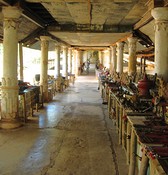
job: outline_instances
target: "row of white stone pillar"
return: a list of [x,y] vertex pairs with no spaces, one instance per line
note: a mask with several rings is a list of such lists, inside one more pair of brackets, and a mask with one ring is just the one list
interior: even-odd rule
[[[154,73],[163,78],[165,82],[168,82],[168,7],[160,7],[153,9],[151,13],[155,20],[154,33],[155,31],[155,68]],[[109,58],[111,60],[107,61],[110,63],[107,68],[111,68],[114,72],[122,73],[123,71],[123,58],[124,42],[117,42],[116,44],[110,47],[110,51]],[[129,57],[128,66],[128,74],[130,75],[135,73],[136,71],[136,44],[138,40],[136,37],[130,37],[126,40],[128,40]],[[103,64],[103,51],[100,55],[100,63]]]
[[[1,118],[0,127],[5,128],[14,128],[19,126],[21,124],[17,121],[18,111],[18,88],[17,67],[18,45],[17,32],[18,24],[17,22],[23,11],[17,7],[11,6],[13,7],[3,7],[2,11],[4,18],[4,22],[3,27],[4,31],[3,36],[3,45],[4,49],[3,66],[3,73],[1,91]],[[166,82],[168,81],[168,28],[167,30],[168,22],[168,7],[162,7],[160,8],[156,8],[152,10],[152,14],[155,20],[155,71],[158,75],[163,77]],[[48,50],[49,40],[48,36],[41,36],[41,69],[40,84],[43,85],[43,92],[46,93],[46,97],[47,99],[48,84],[47,79],[48,81],[47,69],[48,71]],[[109,62],[112,69],[119,73],[123,73],[123,51],[124,43],[119,41],[116,45],[111,47],[112,53],[110,54],[112,58]],[[128,70],[129,74],[135,73],[136,69],[136,46],[137,38],[128,38],[129,46],[129,63]],[[70,70],[78,75],[79,72],[79,68],[81,64],[82,56],[81,52],[74,52],[73,55],[74,63],[70,62]],[[63,50],[64,60],[63,74],[67,79],[68,73],[68,61],[67,56],[68,52],[68,48],[64,46]],[[60,46],[56,45],[56,68],[56,76],[60,76]],[[23,78],[23,72],[20,73],[21,78]],[[102,55],[99,62],[102,63]],[[72,50],[69,55],[72,56]],[[73,69],[72,71],[72,65],[75,65]],[[21,66],[24,64],[20,61]],[[117,57],[116,54],[116,49],[117,51]]]
[[[14,7],[8,6],[10,7],[3,7],[2,13],[4,17],[3,30],[4,28],[3,37],[3,73],[2,77],[1,96],[1,115],[0,128],[15,128],[21,125],[18,120],[18,97],[19,93],[18,80],[17,70],[18,50],[18,41],[17,37],[18,33],[18,20],[22,13],[21,9],[18,9],[18,7]],[[62,75],[66,80],[68,77],[68,68],[69,68],[69,72],[77,75],[80,73],[78,71],[80,66],[81,60],[80,62],[82,56],[79,51],[74,51],[73,64],[72,61],[72,48],[68,48],[67,46],[62,46],[56,43],[56,49],[55,72],[55,78],[61,77],[60,70],[60,66],[61,48],[63,51],[63,71]],[[46,36],[40,36],[41,46],[41,61],[40,84],[43,88],[44,101],[48,101],[48,49],[49,45],[50,37]],[[20,69],[20,79],[24,81],[23,68],[23,59],[22,42],[19,45]],[[68,50],[69,52],[69,67],[68,65]]]

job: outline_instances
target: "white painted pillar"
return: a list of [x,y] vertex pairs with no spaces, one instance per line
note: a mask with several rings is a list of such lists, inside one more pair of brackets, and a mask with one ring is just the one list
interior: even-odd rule
[[79,58],[79,51],[77,50],[75,51],[76,61],[76,75],[79,76],[79,67],[80,63]]
[[1,103],[1,118],[0,127],[5,129],[16,128],[20,126],[21,126],[21,124],[18,120],[18,94],[19,90],[18,86],[17,69],[17,65],[18,47],[17,32],[18,26],[17,21],[21,15],[21,10],[16,7],[12,6],[8,6],[10,7],[3,7],[2,10],[3,15],[4,19],[3,26],[4,31],[3,44],[3,52],[4,50],[3,59],[3,71],[2,84],[1,91],[2,89],[1,98],[2,96]]
[[111,70],[111,49],[109,47],[107,50],[107,53],[108,65],[109,70]]
[[112,66],[112,72],[116,72],[117,56],[116,53],[116,47],[118,46],[115,45],[111,47],[112,51],[112,64],[111,62]]
[[72,74],[76,74],[76,59],[75,56],[76,58],[75,52],[74,48],[73,50],[72,48]]
[[123,74],[123,55],[124,43],[122,42],[117,42],[117,70],[116,71],[121,74],[122,72]]
[[100,56],[102,66],[104,66],[105,61],[104,58],[104,51],[101,51],[101,58]]
[[56,44],[55,49],[56,53],[55,62],[55,78],[61,77],[60,76],[60,45]]
[[128,64],[128,75],[132,75],[136,73],[136,48],[137,38],[135,37],[130,37],[126,40],[128,40],[129,57]]
[[19,43],[19,57],[20,67],[19,71],[20,75],[20,80],[24,81],[22,80],[24,80],[23,69],[23,50],[22,43]]
[[154,8],[151,13],[155,20],[155,74],[156,72],[158,76],[163,77],[164,81],[167,82],[168,82],[168,7],[156,7],[158,8]]
[[112,73],[112,47],[110,47],[109,50],[110,54],[109,52],[110,62],[110,73]]
[[45,102],[49,101],[48,100],[48,50],[50,37],[46,36],[40,36],[41,44],[41,67],[40,82],[41,87],[42,85],[43,90],[41,90],[43,94],[44,103]]
[[68,71],[71,75],[72,73],[72,48],[70,48],[68,49],[69,53],[69,56],[68,59],[69,57],[68,61],[69,59],[68,63],[69,61],[68,66],[69,67]]
[[63,46],[63,78],[64,76],[67,81],[68,78],[68,48],[65,46]]
[[102,58],[102,51],[99,51],[99,61],[101,65],[103,63]]
[[78,73],[80,76],[81,72],[81,68],[83,61],[83,51],[79,50],[78,53],[78,67],[79,71]]

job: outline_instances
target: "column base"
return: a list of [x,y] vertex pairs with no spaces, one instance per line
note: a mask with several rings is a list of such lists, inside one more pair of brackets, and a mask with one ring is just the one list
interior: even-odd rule
[[13,129],[18,128],[22,126],[24,125],[19,121],[15,120],[17,121],[14,120],[14,121],[7,120],[9,121],[4,120],[6,121],[1,120],[3,121],[0,121],[0,128],[3,129]]

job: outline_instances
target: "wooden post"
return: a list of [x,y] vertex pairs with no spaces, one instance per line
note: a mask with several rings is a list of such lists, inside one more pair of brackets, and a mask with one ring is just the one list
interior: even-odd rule
[[122,143],[122,131],[123,133],[122,128],[122,119],[123,113],[123,109],[121,104],[119,104],[119,145],[123,144]]
[[125,122],[123,118],[123,117],[125,114],[124,108],[123,106],[123,110],[122,123],[122,148],[125,148],[125,133],[126,129],[125,126]]
[[126,146],[127,154],[126,155],[127,159],[126,163],[127,161],[127,165],[129,165],[130,161],[130,145],[131,131],[131,126],[129,122],[127,122],[127,135]]
[[119,105],[117,99],[116,102],[116,131],[118,134],[118,130],[119,122],[118,124],[119,112]]
[[130,161],[129,170],[129,174],[127,175],[135,175],[136,158],[135,156],[136,148],[136,136],[134,132],[134,130],[132,127],[131,136],[131,140],[130,155]]
[[143,147],[142,159],[140,167],[140,171],[139,174],[142,175],[146,175],[148,166],[149,164],[149,160],[147,156],[144,148]]
[[108,100],[108,112],[110,116],[111,108],[111,94],[109,89]]

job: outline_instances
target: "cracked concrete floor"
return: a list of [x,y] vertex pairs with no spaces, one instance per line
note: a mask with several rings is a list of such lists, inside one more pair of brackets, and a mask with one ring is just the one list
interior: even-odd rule
[[52,102],[45,104],[44,108],[35,113],[34,117],[29,119],[25,126],[21,128],[9,131],[1,130],[0,133],[0,174],[3,175],[126,175],[128,171],[126,163],[125,153],[118,144],[118,137],[115,128],[109,118],[108,120],[107,105],[102,105],[102,100],[98,88],[98,81],[96,80],[94,75],[83,76],[78,77],[78,78],[74,85],[72,85],[62,93],[56,94]]

